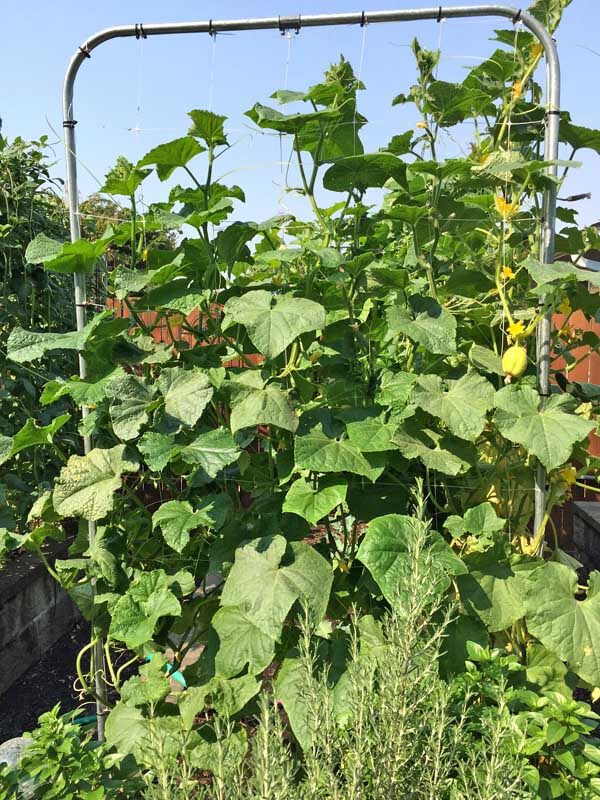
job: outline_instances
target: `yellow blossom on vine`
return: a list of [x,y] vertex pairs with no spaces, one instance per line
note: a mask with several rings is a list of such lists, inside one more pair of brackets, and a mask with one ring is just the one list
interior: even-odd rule
[[515,278],[517,276],[516,275],[510,266],[506,265],[504,265],[501,270],[502,277],[506,280],[510,280]]
[[427,125],[426,122],[422,121],[420,121],[416,123],[416,128],[423,129],[427,129]]
[[535,42],[531,47],[530,51],[532,59],[537,58],[542,55],[544,49],[542,44],[539,42]]
[[523,335],[525,331],[525,327],[524,322],[520,320],[515,322],[511,322],[508,327],[508,332],[510,336],[514,339],[518,338]]
[[557,307],[557,311],[562,314],[569,315],[572,311],[569,299],[567,298],[561,302]]
[[519,99],[523,93],[523,82],[517,79],[513,85],[511,91],[512,95],[515,100]]
[[501,215],[504,220],[512,219],[518,212],[520,207],[520,204],[518,200],[510,202],[500,195],[496,195],[494,199],[495,210]]
[[148,248],[145,248],[142,253],[142,259],[145,263],[148,259],[148,255],[149,251]]
[[567,487],[571,487],[576,483],[577,477],[577,471],[575,467],[570,465],[565,467],[559,471],[559,476],[561,480]]
[[565,324],[558,332],[559,336],[563,339],[567,341],[573,339],[575,334],[572,327],[568,324]]

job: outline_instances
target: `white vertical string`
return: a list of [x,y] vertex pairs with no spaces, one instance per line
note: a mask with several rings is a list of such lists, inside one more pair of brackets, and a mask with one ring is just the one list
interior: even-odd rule
[[216,50],[217,36],[216,31],[210,34],[212,40],[211,53],[211,57],[209,73],[209,84],[208,107],[209,112],[213,110],[215,77],[216,57]]

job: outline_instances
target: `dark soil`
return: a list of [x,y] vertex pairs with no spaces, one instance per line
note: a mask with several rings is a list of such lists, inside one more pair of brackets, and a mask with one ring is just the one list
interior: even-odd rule
[[[60,702],[62,711],[65,712],[76,708],[80,705],[73,687],[76,674],[74,665],[78,652],[89,640],[89,624],[80,621],[70,632],[66,634],[48,651],[42,659],[27,672],[9,689],[0,698],[0,742],[19,736],[25,731],[32,730],[35,726],[39,716]],[[90,713],[96,713],[94,708]]]

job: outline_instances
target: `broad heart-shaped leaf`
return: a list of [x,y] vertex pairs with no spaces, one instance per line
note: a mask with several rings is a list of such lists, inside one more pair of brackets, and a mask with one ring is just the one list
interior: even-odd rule
[[207,110],[200,110],[196,109],[188,112],[188,116],[192,119],[192,124],[188,132],[189,136],[201,139],[210,148],[228,144],[227,138],[224,132],[224,124],[226,117]]
[[391,178],[401,184],[405,184],[406,172],[406,164],[391,153],[376,153],[351,156],[340,160],[332,165],[325,173],[323,177],[323,186],[330,191],[349,192],[354,189],[360,192],[372,187],[382,187]]
[[[390,514],[373,519],[358,549],[357,557],[367,568],[379,586],[386,599],[393,604],[398,603],[409,587],[411,576],[419,576],[424,585],[429,582],[430,586],[442,591],[450,585],[451,577],[465,571],[464,565],[441,536],[435,532],[427,532],[423,530],[424,523],[416,518],[395,514]],[[422,545],[423,538],[427,544]],[[421,543],[415,547],[415,542]]]
[[442,377],[435,375],[424,375],[419,378],[412,394],[412,402],[428,413],[442,420],[453,434],[469,441],[475,441],[482,431],[486,423],[486,412],[493,407],[495,390],[489,381],[475,372],[469,372],[458,380],[448,380],[445,387]]
[[118,438],[126,441],[136,438],[141,428],[148,420],[148,414],[147,409],[152,400],[154,393],[154,387],[148,386],[143,379],[131,374],[124,373],[118,376],[107,385],[105,389],[106,396],[112,399],[110,407],[110,414],[114,432]]
[[125,445],[118,445],[109,449],[94,448],[85,456],[71,455],[67,464],[63,467],[55,484],[53,494],[54,509],[62,516],[82,517],[89,520],[98,520],[107,514],[113,507],[115,493],[121,488],[121,477],[123,473],[137,471],[138,463],[125,457]]
[[7,355],[9,359],[19,363],[29,362],[40,358],[48,352],[64,349],[69,350],[81,350],[90,336],[105,318],[110,315],[111,311],[105,311],[95,317],[80,331],[75,331],[64,333],[47,333],[28,331],[18,327],[12,330],[9,336],[7,344]]
[[457,539],[466,534],[471,534],[477,536],[481,536],[485,534],[492,534],[503,529],[505,524],[505,520],[498,517],[493,506],[490,502],[485,502],[467,510],[463,517],[456,515],[450,515],[446,520],[444,525],[450,532],[453,538]]
[[317,426],[305,435],[297,436],[294,443],[295,455],[295,464],[298,469],[305,469],[323,473],[338,472],[349,472],[364,476],[374,481],[382,474],[383,467],[375,453],[368,460],[353,443],[347,439],[329,438],[321,427]]
[[282,509],[283,513],[294,513],[304,518],[312,525],[316,525],[322,518],[326,516],[337,506],[345,501],[348,486],[345,480],[336,477],[334,478],[321,478],[315,487],[311,481],[301,478],[295,481],[288,490]]
[[323,328],[326,324],[325,309],[319,304],[313,301],[288,295],[277,297],[265,290],[250,291],[238,298],[230,298],[224,306],[225,329],[236,323],[244,325],[249,337],[260,353],[268,359],[273,359],[283,352],[300,334]]
[[541,562],[533,560],[525,560],[508,563],[497,546],[482,553],[472,553],[463,558],[469,570],[467,574],[459,576],[457,580],[461,599],[465,609],[469,613],[480,618],[491,632],[503,631],[518,620],[525,616],[524,591],[532,573]]
[[452,354],[456,352],[456,320],[453,314],[440,306],[433,298],[419,295],[412,295],[409,299],[410,308],[395,306],[388,308],[386,316],[390,335],[403,334],[424,347],[428,351],[435,354]]
[[600,153],[600,130],[591,129],[583,126],[579,126],[572,123],[567,119],[561,117],[560,128],[560,139],[568,144],[575,150],[588,148],[593,150],[597,153]]
[[587,595],[583,601],[575,599],[578,589],[577,573],[570,568],[554,562],[547,562],[532,574],[526,586],[525,604],[526,608],[525,616],[529,632],[534,636],[551,652],[567,663],[578,676],[593,686],[600,686],[600,573],[595,571],[590,574]]
[[587,421],[572,413],[573,401],[569,395],[551,395],[544,408],[540,409],[540,397],[537,391],[528,385],[509,385],[497,392],[495,422],[501,434],[510,441],[523,445],[527,451],[535,455],[548,470],[552,470],[560,466],[568,460],[575,444],[585,438],[595,427],[595,423]]
[[117,159],[115,166],[106,174],[105,182],[99,191],[102,193],[132,197],[135,193],[137,189],[149,174],[152,170],[138,168],[130,162],[125,157],[121,156]]
[[67,413],[56,418],[46,426],[38,426],[33,418],[28,418],[25,424],[13,437],[0,437],[0,464],[7,460],[26,448],[37,445],[52,444],[54,436],[66,423],[72,416]]
[[126,593],[119,598],[113,609],[110,631],[111,637],[123,642],[128,648],[136,648],[151,640],[158,620],[165,616],[178,616],[182,609],[176,597],[170,589],[173,579],[165,574],[164,570],[160,569],[150,572],[140,573],[129,587]]
[[230,432],[224,428],[219,428],[202,433],[186,446],[181,448],[181,457],[186,463],[196,465],[202,469],[213,480],[222,469],[238,460],[241,451],[237,446]]
[[169,422],[174,422],[180,425],[193,426],[198,420],[213,396],[213,388],[207,375],[199,369],[184,370],[178,367],[163,369],[158,379],[158,386],[165,399],[165,414]]
[[287,394],[275,384],[269,384],[263,387],[261,378],[258,372],[251,372],[231,386],[236,388],[232,398],[232,407],[230,419],[231,430],[234,434],[239,430],[261,424],[271,424],[283,429],[295,432],[298,426],[299,421]]
[[151,720],[144,716],[142,710],[134,706],[126,704],[120,700],[108,715],[105,728],[106,740],[118,753],[126,755],[141,751],[149,744],[149,737],[153,731],[152,725],[157,720]]
[[393,441],[405,458],[410,460],[419,458],[428,469],[450,475],[456,475],[468,471],[475,459],[464,441],[448,434],[442,436],[435,431],[420,427],[412,420],[407,420],[394,434]]
[[171,500],[162,504],[152,516],[152,528],[160,527],[165,541],[169,546],[178,552],[182,552],[185,547],[189,542],[191,531],[205,524],[205,518],[202,513],[194,511],[190,503],[186,501]]
[[318,623],[325,613],[332,584],[332,574],[329,564],[318,552],[304,542],[287,543],[283,536],[277,535],[252,541],[237,550],[234,563],[223,589],[220,608],[212,622],[220,643],[214,663],[219,674],[229,677],[239,674],[248,663],[249,673],[258,673],[268,666],[275,653],[275,646],[281,635],[283,624],[295,602],[300,601],[304,604],[314,623]]
[[391,423],[386,423],[379,419],[368,418],[366,419],[347,423],[346,428],[349,439],[356,447],[364,453],[373,453],[396,449],[395,445],[392,441],[392,437],[398,425]]
[[168,179],[177,167],[183,167],[193,158],[206,150],[192,136],[185,136],[160,145],[149,151],[138,163],[138,167],[149,165],[155,165],[157,174],[161,181]]
[[177,444],[170,435],[152,431],[147,431],[140,439],[138,443],[138,448],[142,454],[145,462],[152,471],[159,472],[181,451],[182,445]]

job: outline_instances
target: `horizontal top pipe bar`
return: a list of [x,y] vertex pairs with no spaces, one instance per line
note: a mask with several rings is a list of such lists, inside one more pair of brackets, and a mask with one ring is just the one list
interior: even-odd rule
[[[367,25],[385,23],[453,19],[471,17],[504,17],[515,23],[520,22],[538,37],[543,45],[546,57],[552,72],[558,75],[558,62],[555,45],[547,30],[537,19],[527,12],[511,6],[491,4],[464,6],[436,6],[427,8],[369,11],[312,15],[283,16],[229,20],[213,20],[167,23],[139,23],[112,27],[100,31],[89,38],[75,53],[65,74],[64,101],[64,120],[71,120],[73,86],[75,77],[84,60],[91,57],[92,51],[104,42],[118,38],[146,38],[152,36],[192,33],[207,33],[211,35],[227,32],[270,30],[287,31],[321,27],[347,25]],[[551,84],[547,100],[549,109],[558,109],[558,86],[555,92]]]

